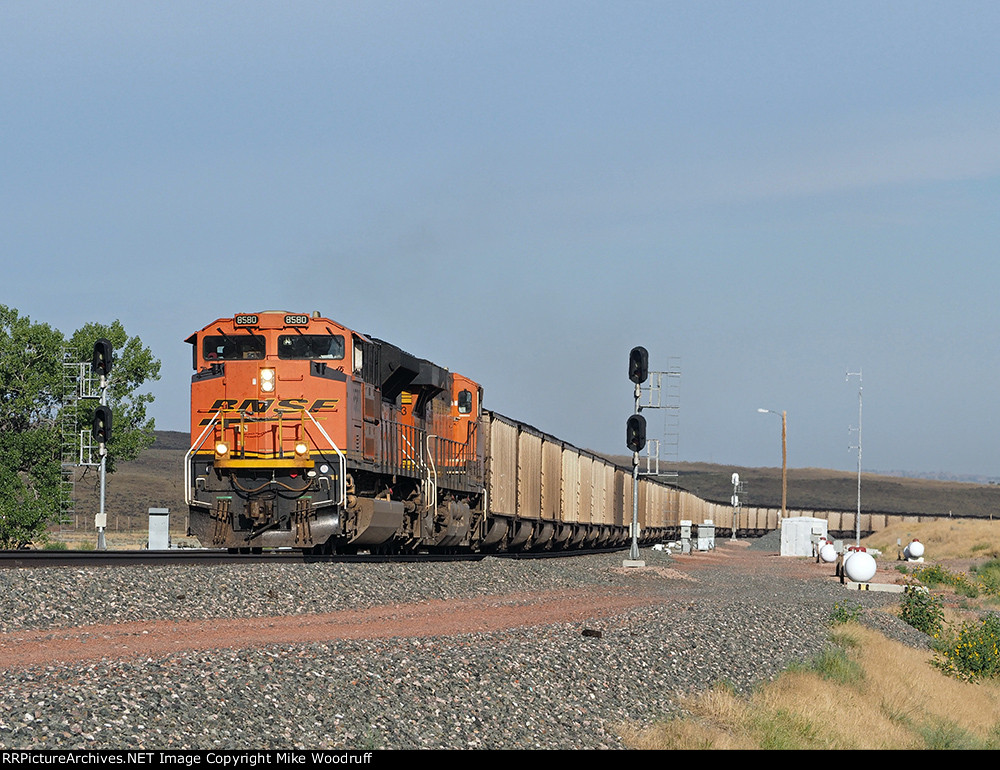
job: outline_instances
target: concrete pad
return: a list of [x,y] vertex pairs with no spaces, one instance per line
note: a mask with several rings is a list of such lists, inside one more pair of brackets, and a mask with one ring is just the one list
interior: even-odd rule
[[858,583],[847,580],[844,584],[849,590],[864,590],[884,592],[895,593],[903,593],[905,589],[904,585],[890,584],[864,583]]

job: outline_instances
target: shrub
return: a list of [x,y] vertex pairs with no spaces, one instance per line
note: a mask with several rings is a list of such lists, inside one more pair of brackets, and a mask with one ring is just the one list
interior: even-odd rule
[[908,587],[901,598],[901,618],[909,625],[931,636],[937,636],[943,630],[944,616],[941,598],[931,595],[928,591]]
[[[971,578],[964,573],[953,573],[937,564],[913,571],[913,576],[928,586],[934,587],[940,585],[951,586],[957,594],[971,598],[978,597],[981,592],[996,593],[979,573],[978,577]],[[981,574],[984,570],[991,580],[996,575],[998,588],[1000,585],[1000,561],[995,568],[991,562],[978,569]]]
[[1000,676],[1000,615],[990,613],[979,621],[964,623],[958,633],[944,645],[939,647],[935,663],[941,670],[950,675],[968,682]]
[[830,624],[834,625],[858,620],[862,611],[862,607],[858,602],[850,603],[842,603],[838,602],[834,606],[830,616]]
[[924,584],[928,586],[935,586],[943,584],[951,584],[954,578],[949,571],[938,565],[932,565],[914,570],[913,575]]
[[1000,559],[994,559],[979,566],[976,573],[978,579],[988,593],[995,594],[1000,594]]

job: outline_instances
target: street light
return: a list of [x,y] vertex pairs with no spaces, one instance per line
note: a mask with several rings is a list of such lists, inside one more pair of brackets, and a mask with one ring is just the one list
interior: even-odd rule
[[782,422],[782,496],[781,517],[786,518],[787,479],[787,416],[785,411],[780,412],[762,408],[758,408],[758,412],[763,413],[769,413],[781,416]]

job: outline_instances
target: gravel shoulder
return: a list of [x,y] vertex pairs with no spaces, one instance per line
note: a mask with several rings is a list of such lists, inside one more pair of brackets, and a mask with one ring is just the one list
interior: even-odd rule
[[[833,604],[848,600],[863,606],[865,621],[911,645],[926,646],[924,638],[888,611],[898,605],[898,594],[847,591],[833,575],[833,566],[777,555],[765,541],[719,544],[713,552],[680,556],[644,549],[645,568],[622,568],[623,554],[530,561],[491,558],[468,564],[230,566],[205,568],[120,568],[8,570],[0,575],[0,745],[9,748],[448,748],[622,748],[617,730],[626,721],[648,722],[676,711],[678,696],[723,680],[744,691],[793,662],[814,656],[827,644],[828,620]],[[894,569],[881,570],[874,581],[896,579]]]

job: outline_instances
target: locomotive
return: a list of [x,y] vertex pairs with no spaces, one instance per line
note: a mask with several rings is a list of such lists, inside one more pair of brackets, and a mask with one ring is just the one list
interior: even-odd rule
[[217,319],[192,335],[191,445],[183,464],[190,533],[206,546],[246,551],[285,547],[319,552],[554,549],[620,545],[629,540],[633,505],[639,509],[643,543],[663,538],[676,516],[669,515],[671,488],[646,478],[639,483],[639,499],[634,501],[631,473],[598,456],[483,408],[483,388],[474,380],[414,356],[385,341],[352,330],[322,315],[266,311]]

